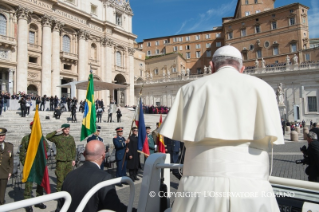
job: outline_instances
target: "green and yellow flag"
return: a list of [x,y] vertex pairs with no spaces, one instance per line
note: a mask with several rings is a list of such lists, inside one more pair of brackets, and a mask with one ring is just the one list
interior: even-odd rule
[[83,119],[82,123],[81,136],[81,141],[85,139],[87,137],[95,132],[96,132],[96,113],[94,97],[94,87],[93,76],[92,72],[89,76],[89,80],[87,90],[86,100],[85,105]]

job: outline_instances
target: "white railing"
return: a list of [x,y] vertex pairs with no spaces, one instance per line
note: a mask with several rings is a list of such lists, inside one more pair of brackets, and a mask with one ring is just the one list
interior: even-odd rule
[[10,211],[38,204],[49,201],[57,199],[64,198],[65,200],[63,206],[60,211],[61,212],[66,212],[69,208],[72,199],[69,193],[64,191],[60,191],[60,192],[50,194],[37,197],[20,201],[16,202],[10,203],[0,206],[0,211]]
[[100,189],[104,187],[120,183],[128,183],[130,186],[130,194],[129,203],[127,208],[127,212],[131,212],[132,210],[134,198],[135,190],[134,184],[132,180],[130,178],[126,177],[120,177],[122,178],[117,178],[99,183],[89,190],[83,198],[80,203],[76,210],[76,212],[82,212],[85,207],[87,203],[94,194]]

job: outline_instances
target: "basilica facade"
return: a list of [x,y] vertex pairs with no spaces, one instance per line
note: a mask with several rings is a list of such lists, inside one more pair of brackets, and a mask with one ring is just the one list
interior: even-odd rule
[[[87,80],[91,69],[95,80],[100,80],[105,82],[123,84],[128,86],[125,90],[100,91],[95,94],[96,98],[102,99],[107,103],[111,100],[119,101],[121,97],[123,104],[134,105],[134,41],[137,37],[132,32],[132,22],[133,12],[129,3],[124,0],[1,0],[0,5],[0,67],[1,91],[6,91],[12,93],[22,92],[35,93],[48,96],[55,95],[59,97],[70,94],[70,90],[57,86],[73,81],[80,81]],[[77,90],[77,97],[81,100],[85,99],[86,91]]]

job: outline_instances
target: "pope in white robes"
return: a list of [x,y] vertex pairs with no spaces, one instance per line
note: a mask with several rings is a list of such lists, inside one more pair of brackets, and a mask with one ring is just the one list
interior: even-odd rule
[[[183,176],[180,181],[178,191],[184,192],[184,196],[176,197],[172,210],[177,212],[204,211],[227,212],[280,212],[269,180],[270,167],[268,150],[272,148],[272,144],[284,144],[279,112],[274,89],[261,79],[243,74],[242,58],[241,54],[235,47],[225,46],[218,49],[213,56],[212,65],[213,74],[187,84],[180,88],[176,96],[175,101],[168,115],[160,128],[160,134],[171,139],[184,141],[186,149],[183,172]],[[190,192],[192,196],[186,195],[186,192]]]

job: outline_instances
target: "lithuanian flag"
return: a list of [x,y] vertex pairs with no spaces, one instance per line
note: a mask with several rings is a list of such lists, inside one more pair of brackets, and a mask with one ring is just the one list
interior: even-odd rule
[[42,186],[45,190],[47,194],[51,194],[50,187],[49,178],[47,166],[47,148],[45,145],[45,141],[42,132],[40,120],[38,110],[38,104],[36,110],[34,117],[31,134],[29,142],[24,166],[23,171],[23,177],[22,182],[34,182]]
[[85,105],[83,119],[82,123],[81,136],[81,141],[83,140],[90,135],[96,132],[96,112],[94,100],[94,87],[93,80],[93,76],[92,72],[89,76],[89,80],[87,90],[86,100]]
[[[157,139],[159,140],[157,141],[158,145],[158,152],[159,152],[165,153],[166,152],[165,150],[164,137],[161,135],[159,133]],[[162,115],[161,113],[159,123],[159,127],[161,126],[162,122]]]

